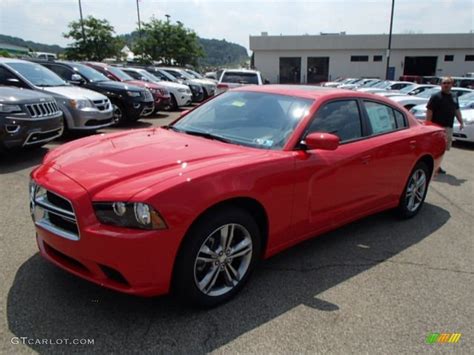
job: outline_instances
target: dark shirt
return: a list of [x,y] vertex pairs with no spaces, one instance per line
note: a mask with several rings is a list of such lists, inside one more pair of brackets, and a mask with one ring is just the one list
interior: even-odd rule
[[426,107],[433,112],[432,118],[432,122],[436,123],[443,127],[453,127],[455,113],[459,108],[458,98],[454,93],[446,94],[441,91],[437,93],[432,95]]

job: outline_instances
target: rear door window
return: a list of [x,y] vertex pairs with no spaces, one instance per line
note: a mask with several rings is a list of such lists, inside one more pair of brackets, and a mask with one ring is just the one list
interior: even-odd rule
[[364,101],[365,108],[372,133],[372,135],[382,134],[406,127],[406,120],[404,115],[391,107],[383,104],[371,101]]

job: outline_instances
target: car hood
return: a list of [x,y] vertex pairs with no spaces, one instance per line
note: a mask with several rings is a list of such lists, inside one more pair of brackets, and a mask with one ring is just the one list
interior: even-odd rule
[[95,82],[93,84],[104,89],[126,90],[133,91],[142,91],[141,87],[135,85],[131,85],[123,82],[118,82],[110,80],[105,81]]
[[46,156],[44,164],[52,167],[75,181],[87,190],[94,200],[113,200],[125,201],[146,188],[156,184],[162,183],[170,179],[183,179],[196,173],[205,173],[206,169],[217,164],[224,167],[235,162],[254,162],[258,156],[268,155],[268,151],[248,148],[175,132],[160,128],[136,130],[107,135],[97,135],[78,140],[64,145],[56,149]]
[[204,79],[193,79],[193,81],[194,81],[201,84],[201,85],[212,86],[216,86],[216,83],[210,80]]
[[58,86],[56,87],[48,87],[42,88],[45,93],[49,93],[53,95],[57,95],[71,99],[79,99],[100,100],[105,100],[106,98],[105,96],[97,92],[90,90],[78,87],[72,86]]
[[190,88],[186,85],[172,82],[166,81],[160,81],[155,83],[159,84],[167,88],[174,89],[188,89]]
[[52,100],[53,98],[49,95],[37,91],[26,89],[21,88],[5,87],[0,86],[0,103],[11,104],[16,104],[26,102],[38,102],[41,100]]

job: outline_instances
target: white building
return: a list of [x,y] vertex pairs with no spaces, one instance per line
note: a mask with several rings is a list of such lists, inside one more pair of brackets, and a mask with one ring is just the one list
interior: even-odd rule
[[[385,78],[388,41],[388,35],[361,35],[331,34],[292,36],[270,36],[263,32],[261,36],[250,36],[250,48],[254,54],[254,65],[271,83],[312,83],[330,80],[340,77],[370,77]],[[396,80],[402,75],[439,76],[447,75],[460,76],[474,71],[474,33],[465,34],[392,34],[389,74]]]

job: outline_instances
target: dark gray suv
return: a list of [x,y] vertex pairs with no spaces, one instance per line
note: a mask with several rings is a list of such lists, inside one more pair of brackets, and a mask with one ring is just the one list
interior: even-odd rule
[[63,131],[63,113],[58,107],[54,98],[50,96],[37,91],[0,86],[0,152],[13,148],[33,146],[40,146],[62,135]]

